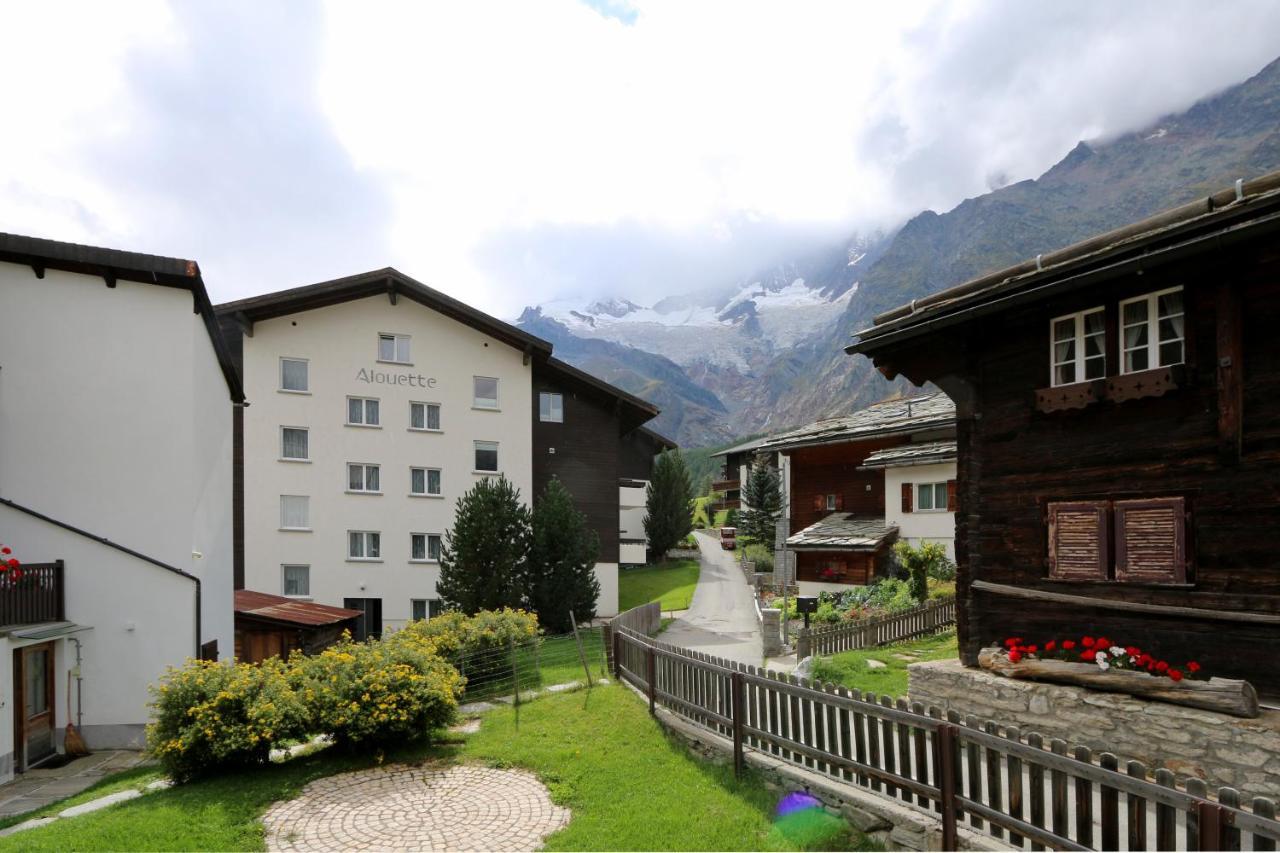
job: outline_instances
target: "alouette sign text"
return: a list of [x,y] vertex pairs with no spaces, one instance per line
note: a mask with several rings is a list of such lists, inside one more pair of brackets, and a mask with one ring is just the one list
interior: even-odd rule
[[399,385],[407,385],[412,387],[435,388],[438,381],[433,377],[425,377],[420,374],[394,374],[379,370],[362,368],[357,371],[356,380],[372,384]]

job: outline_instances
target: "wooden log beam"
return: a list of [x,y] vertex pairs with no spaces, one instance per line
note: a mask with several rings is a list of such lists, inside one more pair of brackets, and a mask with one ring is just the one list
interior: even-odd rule
[[1253,719],[1259,716],[1258,698],[1255,690],[1247,681],[1214,677],[1206,681],[1188,680],[1177,682],[1165,677],[1127,670],[1103,670],[1094,664],[1024,658],[1016,663],[1012,662],[1005,651],[997,647],[987,647],[979,653],[979,666],[1006,677],[1052,682],[1126,694]]
[[1009,597],[1069,604],[1105,609],[1155,614],[1173,617],[1188,617],[1198,619],[1280,625],[1280,614],[1235,611],[1137,602],[1057,592],[1036,588],[993,583],[974,579],[970,585],[973,590]]

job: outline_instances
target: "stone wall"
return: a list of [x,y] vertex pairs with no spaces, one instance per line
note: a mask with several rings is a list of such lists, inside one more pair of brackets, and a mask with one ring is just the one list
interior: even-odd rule
[[1084,688],[1011,679],[984,670],[964,668],[957,660],[913,664],[909,668],[909,698],[915,702],[1020,727],[1023,733],[1035,731],[1048,738],[1056,738],[1144,763],[1148,768],[1167,767],[1180,777],[1199,777],[1211,787],[1230,786],[1250,796],[1273,796],[1280,788],[1280,711],[1266,711],[1255,720]]

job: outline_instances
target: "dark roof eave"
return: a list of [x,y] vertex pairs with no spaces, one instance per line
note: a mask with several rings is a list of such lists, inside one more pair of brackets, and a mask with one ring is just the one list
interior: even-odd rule
[[849,444],[878,439],[912,434],[925,431],[955,427],[957,422],[955,416],[941,419],[913,423],[909,426],[901,426],[889,429],[870,431],[853,435],[848,434],[836,435],[823,439],[799,440],[792,442],[769,445],[761,449],[772,451],[785,451],[837,444]]
[[621,403],[630,407],[640,418],[640,423],[646,422],[658,416],[660,409],[654,405],[613,385],[559,359],[548,356],[544,363],[547,368],[614,398]]

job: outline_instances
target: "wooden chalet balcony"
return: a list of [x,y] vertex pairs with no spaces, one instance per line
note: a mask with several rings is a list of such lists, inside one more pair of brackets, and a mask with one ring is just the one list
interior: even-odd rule
[[726,479],[712,482],[712,490],[723,492],[738,491],[740,488],[740,481],[737,479]]
[[65,620],[64,566],[62,561],[45,564],[23,564],[19,570],[22,574],[16,578],[14,569],[0,574],[0,626],[31,624]]

